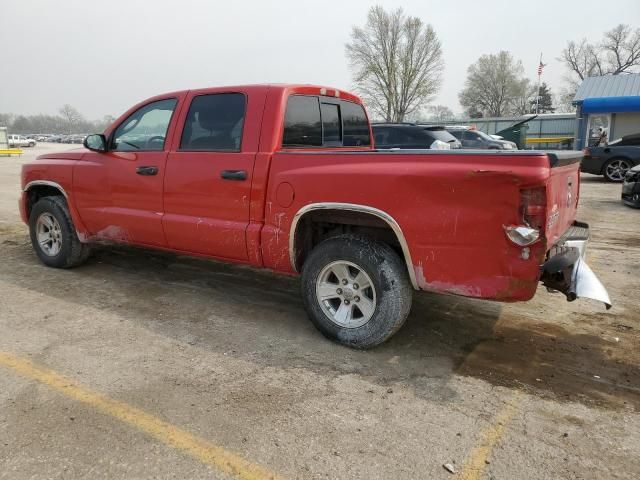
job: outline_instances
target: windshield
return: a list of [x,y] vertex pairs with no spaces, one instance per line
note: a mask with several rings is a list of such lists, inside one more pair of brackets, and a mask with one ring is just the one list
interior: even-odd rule
[[484,132],[477,130],[476,129],[476,133],[483,138],[490,141],[496,141],[498,140],[494,138]]

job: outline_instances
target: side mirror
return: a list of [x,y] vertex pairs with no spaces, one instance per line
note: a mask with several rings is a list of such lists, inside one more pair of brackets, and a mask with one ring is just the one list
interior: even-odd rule
[[107,148],[107,144],[105,136],[102,134],[93,134],[86,137],[83,142],[84,147],[92,151],[99,152],[106,152]]

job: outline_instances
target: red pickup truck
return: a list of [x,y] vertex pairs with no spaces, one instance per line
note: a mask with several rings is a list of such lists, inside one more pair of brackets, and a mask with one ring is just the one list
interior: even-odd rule
[[43,155],[23,166],[20,210],[38,257],[48,266],[68,269],[86,260],[91,242],[121,242],[263,267],[286,274],[301,274],[302,299],[311,321],[329,338],[358,349],[382,343],[401,327],[409,313],[414,289],[504,301],[530,300],[540,283],[573,299],[584,295],[611,304],[606,291],[582,258],[589,234],[587,225],[574,221],[578,202],[580,154],[527,151],[376,151],[366,113],[358,97],[337,89],[306,85],[253,85],[174,92],[148,99],[130,109],[101,134],[88,136],[82,149]]

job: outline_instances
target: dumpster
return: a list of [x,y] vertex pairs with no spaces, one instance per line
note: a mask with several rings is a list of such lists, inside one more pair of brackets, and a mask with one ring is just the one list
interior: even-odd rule
[[524,120],[516,123],[509,127],[499,131],[495,134],[501,136],[506,140],[514,142],[518,147],[518,149],[524,149],[526,145],[526,140],[528,127],[527,123],[538,116],[532,116]]

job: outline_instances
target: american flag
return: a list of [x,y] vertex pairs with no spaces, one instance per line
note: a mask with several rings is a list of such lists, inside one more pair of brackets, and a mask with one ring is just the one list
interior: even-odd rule
[[543,61],[540,61],[538,68],[538,76],[542,76],[541,75],[543,71],[543,67],[547,66],[541,62]]

